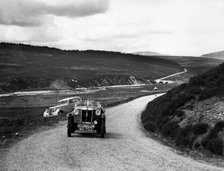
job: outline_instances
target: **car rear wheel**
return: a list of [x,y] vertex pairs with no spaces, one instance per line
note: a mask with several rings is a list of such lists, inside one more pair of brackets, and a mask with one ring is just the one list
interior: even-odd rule
[[63,111],[60,110],[58,113],[58,116],[62,116],[63,112]]

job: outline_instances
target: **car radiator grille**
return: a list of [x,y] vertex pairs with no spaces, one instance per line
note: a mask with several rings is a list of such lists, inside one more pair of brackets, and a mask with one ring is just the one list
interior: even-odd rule
[[92,122],[94,118],[93,119],[94,116],[94,112],[96,111],[92,110],[82,110],[82,122]]

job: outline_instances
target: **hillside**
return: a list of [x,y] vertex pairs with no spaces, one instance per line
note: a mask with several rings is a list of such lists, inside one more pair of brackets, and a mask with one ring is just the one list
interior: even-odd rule
[[181,146],[187,146],[191,148],[195,148],[206,149],[216,154],[224,155],[224,151],[223,147],[224,143],[224,110],[223,106],[224,94],[224,62],[221,65],[203,74],[191,78],[189,82],[181,85],[167,92],[167,94],[160,97],[147,105],[146,111],[142,113],[141,118],[144,126],[146,130],[158,133],[165,137],[170,138],[175,141],[176,145]]
[[210,58],[224,60],[224,51],[218,51],[220,52],[216,52],[208,54],[202,55],[202,57]]
[[189,72],[193,75],[201,74],[208,71],[213,68],[217,66],[223,62],[222,60],[209,58],[195,57],[190,57],[185,56],[185,57],[167,58],[168,59],[176,62],[182,66],[182,67],[187,68]]
[[56,88],[73,87],[71,88],[82,87],[117,85],[143,83],[150,84],[155,79],[184,70],[178,63],[165,59],[159,59],[154,57],[150,57],[128,54],[124,54],[116,52],[96,51],[89,50],[85,51],[71,50],[61,50],[54,48],[33,46],[29,45],[18,44],[0,43],[0,92],[9,91],[16,91],[24,89]]
[[173,61],[177,63],[188,70],[188,72],[185,76],[189,78],[189,77],[199,74],[203,73],[217,66],[222,63],[224,59],[223,57],[223,60],[214,58],[210,58],[210,56],[197,57],[191,56],[179,56],[165,55],[161,55],[158,53],[157,53],[154,55],[150,53],[138,52],[135,53],[137,54],[147,56],[153,56],[157,58],[165,59]]

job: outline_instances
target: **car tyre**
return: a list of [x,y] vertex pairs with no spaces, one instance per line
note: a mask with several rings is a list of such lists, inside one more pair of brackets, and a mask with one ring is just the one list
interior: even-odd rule
[[101,124],[100,137],[103,138],[104,138],[106,131],[105,124],[105,120],[102,120]]
[[62,116],[63,112],[63,111],[60,110],[58,113],[58,116]]
[[73,127],[73,121],[74,123],[73,119],[73,115],[72,117],[68,117],[68,121],[67,130],[67,136],[70,137],[71,137],[71,135]]

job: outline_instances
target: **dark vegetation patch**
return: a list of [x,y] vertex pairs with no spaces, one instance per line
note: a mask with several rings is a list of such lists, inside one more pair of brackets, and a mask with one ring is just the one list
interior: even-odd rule
[[194,103],[213,97],[223,98],[224,94],[224,63],[217,67],[203,74],[191,78],[189,82],[178,86],[173,89],[169,90],[166,95],[160,97],[149,103],[148,104],[145,111],[142,113],[141,118],[143,124],[146,130],[159,133],[174,140],[178,146],[187,146],[191,148],[204,148],[216,154],[222,154],[224,142],[220,139],[224,138],[221,134],[223,130],[224,125],[224,121],[217,122],[213,127],[208,123],[210,122],[201,123],[202,118],[194,121],[183,127],[181,124],[182,121],[188,117],[183,110],[184,105]]
[[203,57],[189,57],[185,56],[187,57],[179,57],[169,59],[172,60],[176,62],[188,70],[190,74],[195,75],[201,74],[206,72],[222,63],[223,61],[223,60],[207,58]]
[[89,50],[85,51],[73,50],[62,50],[54,48],[33,46],[29,45],[18,44],[0,43],[0,92],[8,92],[35,88],[37,89],[49,87],[54,80],[61,80],[70,85],[72,88],[81,87],[112,85],[133,84],[130,77],[134,77],[140,83],[150,83],[151,80],[172,74],[184,70],[181,66],[175,62],[170,60],[153,57],[142,56],[130,54],[126,54],[117,52],[97,51]]

